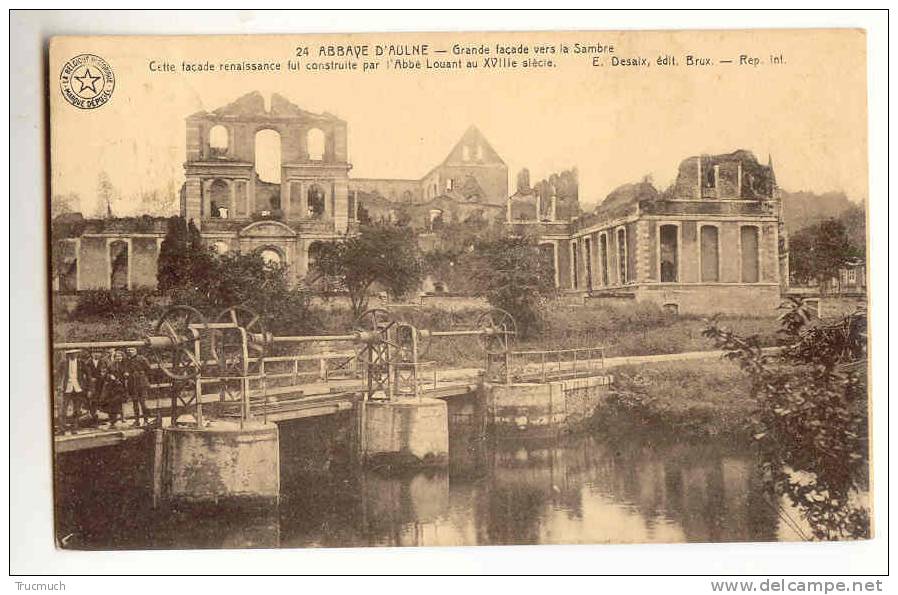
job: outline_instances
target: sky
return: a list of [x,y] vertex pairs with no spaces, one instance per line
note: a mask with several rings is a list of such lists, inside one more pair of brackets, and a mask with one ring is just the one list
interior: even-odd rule
[[[659,190],[674,180],[680,160],[692,155],[750,149],[763,163],[772,155],[780,187],[792,191],[844,191],[853,201],[867,198],[866,94],[863,32],[850,30],[766,31],[718,32],[603,32],[459,34],[378,34],[306,37],[55,38],[50,58],[52,194],[77,193],[87,214],[96,209],[97,177],[104,171],[123,197],[182,183],[186,138],[184,117],[198,111],[216,109],[251,91],[280,94],[307,111],[333,113],[347,122],[351,177],[419,178],[443,159],[468,126],[476,124],[509,167],[509,188],[522,167],[529,168],[533,182],[568,167],[579,168],[581,204],[592,207],[617,186],[651,176]],[[647,56],[651,67],[592,67],[592,56],[555,55],[557,67],[544,69],[384,70],[383,62],[377,72],[183,73],[149,72],[149,61],[174,63],[293,59],[296,46],[310,47],[313,56],[320,45],[429,43],[433,48],[488,46],[495,56],[495,44],[614,44],[617,57]],[[66,103],[59,91],[59,73],[65,61],[81,52],[101,55],[115,71],[115,89],[109,102],[95,110],[79,110]],[[688,67],[682,64],[688,54],[738,60],[739,55],[784,56],[783,65]],[[677,68],[656,66],[657,56],[676,55],[681,63]],[[133,202],[121,210],[137,209]]]

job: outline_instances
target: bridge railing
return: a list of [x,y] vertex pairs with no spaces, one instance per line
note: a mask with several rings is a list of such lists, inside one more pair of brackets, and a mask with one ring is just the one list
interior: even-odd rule
[[605,346],[593,346],[588,347],[553,350],[509,351],[509,376],[511,380],[522,381],[536,379],[544,383],[553,379],[582,376],[597,373],[604,369],[605,361]]

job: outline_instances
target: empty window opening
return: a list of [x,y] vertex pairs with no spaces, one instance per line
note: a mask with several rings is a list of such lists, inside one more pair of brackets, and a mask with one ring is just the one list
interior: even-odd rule
[[307,132],[307,147],[308,155],[310,160],[320,161],[324,158],[325,150],[325,135],[323,131],[317,128],[313,128]]
[[319,259],[324,246],[322,243],[323,242],[315,241],[309,245],[308,254],[308,270],[312,271],[316,268],[318,259]]
[[476,151],[476,157],[478,161],[482,161],[484,157],[484,152],[483,147],[482,145],[478,145]]
[[109,244],[110,272],[110,289],[129,289],[129,243],[123,240],[115,240]]
[[620,283],[625,285],[628,281],[627,250],[627,241],[625,229],[618,229],[617,234],[618,262],[618,269]]
[[587,289],[591,291],[593,287],[592,264],[592,243],[589,237],[584,239],[584,253],[586,277]]
[[572,242],[572,285],[573,289],[578,289],[579,285],[579,246],[577,242]]
[[270,183],[280,184],[281,180],[281,139],[279,133],[273,130],[267,129],[256,132],[255,141],[255,170],[260,180]]
[[262,259],[266,265],[271,266],[278,266],[282,264],[282,257],[279,251],[273,248],[263,248],[259,253]]
[[230,194],[227,182],[220,180],[214,180],[209,187],[209,202],[210,206],[209,211],[210,217],[215,218],[228,218],[230,208]]
[[316,219],[323,217],[325,210],[325,192],[319,185],[313,184],[309,189],[307,194],[308,204],[308,217]]
[[717,226],[702,226],[700,233],[701,275],[702,282],[719,282],[719,254],[718,231]]
[[608,248],[607,235],[603,234],[600,236],[599,249],[599,256],[601,271],[601,276],[602,284],[605,286],[609,285],[608,260]]
[[678,282],[678,228],[674,225],[662,225],[659,230],[660,242],[660,282]]
[[472,158],[471,157],[470,147],[466,145],[462,147],[462,160],[464,161],[468,161]]
[[446,180],[446,190],[449,191],[453,190],[454,184],[454,180],[450,178]]
[[228,129],[222,125],[215,125],[210,129],[209,136],[209,141],[210,155],[213,157],[222,157],[227,155],[229,146],[229,136]]
[[429,214],[429,218],[430,226],[431,230],[437,230],[443,227],[444,222],[443,217],[443,211],[438,209],[432,209]]
[[758,249],[759,245],[758,228],[753,226],[743,226],[740,231],[742,271],[741,278],[743,283],[755,283],[759,281],[759,264]]

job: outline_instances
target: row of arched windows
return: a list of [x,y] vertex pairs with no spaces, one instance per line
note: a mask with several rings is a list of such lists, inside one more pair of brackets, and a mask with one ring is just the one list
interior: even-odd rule
[[[209,132],[209,143],[210,157],[223,157],[228,156],[231,142],[229,131],[226,126],[219,124],[212,127]],[[323,160],[326,150],[326,135],[321,129],[313,128],[306,133],[306,144],[309,159],[315,161]],[[280,152],[280,135],[276,130],[265,129],[256,132],[256,157],[259,158],[259,145],[262,144],[266,151],[272,151],[267,146],[276,144],[278,156]]]

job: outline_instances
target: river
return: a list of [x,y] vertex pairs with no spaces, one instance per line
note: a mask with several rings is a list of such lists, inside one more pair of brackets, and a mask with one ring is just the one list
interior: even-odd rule
[[548,440],[486,440],[473,433],[455,432],[450,445],[449,469],[386,475],[375,471],[360,472],[344,462],[339,441],[324,438],[333,434],[333,422],[307,423],[281,428],[282,440],[293,446],[281,452],[282,478],[279,510],[261,514],[214,510],[162,514],[149,508],[144,494],[122,482],[86,480],[95,470],[123,477],[129,464],[127,454],[117,453],[114,461],[103,460],[101,452],[80,460],[70,479],[60,484],[57,506],[58,538],[63,547],[94,549],[277,547],[443,546],[459,545],[769,541],[801,539],[800,530],[790,528],[799,515],[782,507],[763,488],[753,454],[720,444],[684,444],[669,440],[658,444],[644,435],[609,441],[590,435],[569,436]]

